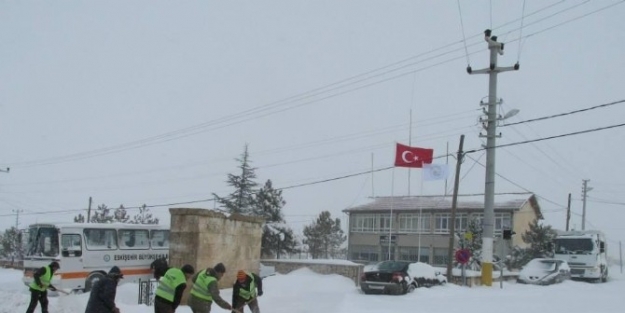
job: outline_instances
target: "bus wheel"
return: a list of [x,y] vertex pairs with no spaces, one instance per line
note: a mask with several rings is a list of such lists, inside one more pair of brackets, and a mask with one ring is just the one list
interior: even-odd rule
[[90,292],[95,283],[101,279],[104,278],[105,275],[103,273],[99,272],[92,272],[87,278],[85,282],[85,286],[84,291],[85,293]]

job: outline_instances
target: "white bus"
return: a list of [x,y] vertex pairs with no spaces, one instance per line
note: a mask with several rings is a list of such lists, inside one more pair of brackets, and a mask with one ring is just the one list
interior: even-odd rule
[[555,245],[554,258],[567,261],[571,269],[571,277],[575,279],[580,279],[601,282],[606,282],[608,278],[607,245],[606,237],[602,232],[593,230],[586,230],[584,231],[574,231],[564,232],[558,235],[555,240]]
[[136,282],[140,279],[149,279],[153,276],[149,265],[157,258],[164,258],[169,259],[169,230],[168,226],[115,223],[109,224],[91,223],[60,223],[56,224],[34,224],[29,227],[28,236],[28,247],[24,260],[24,272],[23,281],[27,286],[32,281],[34,271],[56,260],[60,263],[60,269],[53,277],[52,284],[65,290],[89,292],[94,283],[105,275],[114,266],[119,266],[124,276],[121,282]]

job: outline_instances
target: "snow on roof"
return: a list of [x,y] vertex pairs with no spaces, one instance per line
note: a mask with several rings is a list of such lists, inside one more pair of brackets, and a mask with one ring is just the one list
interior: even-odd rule
[[[412,196],[378,197],[366,204],[360,205],[345,209],[343,212],[383,211],[387,211],[391,209],[398,211],[422,209],[429,210],[436,210],[451,209],[452,203],[452,195],[445,196],[439,195],[426,195],[424,196]],[[534,195],[530,193],[521,193],[512,195],[496,195],[495,209],[500,210],[519,210],[523,205],[529,201],[534,203],[538,206],[536,202],[532,201]],[[457,206],[458,210],[483,210],[484,206],[484,199],[483,195],[459,195]],[[520,198],[518,197],[523,195],[527,196]],[[538,213],[541,209],[538,207]],[[512,199],[504,199],[512,197]]]

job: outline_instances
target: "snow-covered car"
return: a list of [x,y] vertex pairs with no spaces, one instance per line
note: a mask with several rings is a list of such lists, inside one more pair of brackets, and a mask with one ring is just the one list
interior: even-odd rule
[[370,266],[362,273],[360,281],[361,290],[366,294],[378,293],[379,294],[405,294],[413,290],[416,288],[416,284],[411,278],[408,273],[409,265],[412,263],[405,261],[384,261],[371,266]]
[[428,264],[419,262],[409,264],[408,274],[416,285],[416,287],[429,287],[437,285],[441,285],[447,283],[447,279],[440,271]]
[[532,260],[525,265],[519,273],[517,280],[518,283],[544,285],[548,285],[558,283],[570,278],[571,276],[570,268],[567,262],[563,260],[547,258],[538,258]]

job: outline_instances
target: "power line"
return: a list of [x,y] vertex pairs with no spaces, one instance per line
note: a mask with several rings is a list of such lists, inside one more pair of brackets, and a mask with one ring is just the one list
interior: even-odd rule
[[[448,52],[442,53],[411,64],[401,66],[376,75],[345,84],[339,87],[328,88],[382,70],[428,54],[428,52],[362,74],[303,93],[264,105],[200,124],[135,141],[94,150],[49,158],[13,163],[22,167],[54,164],[72,161],[135,149],[154,144],[179,139],[210,130],[214,130],[244,122],[253,119],[273,114],[323,100],[394,79],[459,59],[458,56],[429,66],[414,70],[350,89],[284,109],[267,113],[263,115],[236,121],[241,118],[280,106],[309,98],[367,80],[397,71],[401,69],[449,54],[459,49]],[[613,4],[571,20],[558,24],[547,29],[548,30],[606,9],[617,4]],[[540,19],[525,26],[528,26],[546,20],[580,5],[578,4],[557,12],[546,18]],[[456,43],[452,43],[431,51],[440,51]],[[554,4],[535,11],[536,13],[554,6]],[[232,120],[236,120],[229,124],[218,126],[217,125]],[[547,30],[543,30],[527,36],[532,36]],[[216,126],[210,129],[204,129],[211,126]]]
[[[492,148],[501,148],[519,145],[535,142],[553,139],[571,136],[588,133],[593,132],[610,129],[625,126],[625,122],[621,124],[619,124],[602,127],[596,128],[580,131],[569,133],[536,139],[517,142],[507,144],[497,145]],[[488,149],[486,148],[481,148],[479,149],[469,150],[464,153],[472,153]]]
[[590,111],[596,109],[603,108],[618,104],[625,103],[625,98],[624,100],[620,100],[591,107],[583,109],[576,110],[563,113],[556,114],[537,118],[527,120],[501,125],[501,127],[510,126],[521,124],[534,122],[544,120],[565,116],[578,113]]

